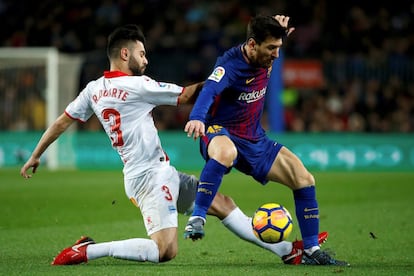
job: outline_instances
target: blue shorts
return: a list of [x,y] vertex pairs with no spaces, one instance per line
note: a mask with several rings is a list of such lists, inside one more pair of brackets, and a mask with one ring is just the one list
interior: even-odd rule
[[[233,165],[237,170],[253,177],[254,179],[262,184],[268,183],[267,176],[276,157],[283,145],[274,141],[270,140],[267,136],[263,136],[260,140],[255,141],[251,141],[231,135],[225,128],[218,126],[213,126],[208,128],[208,130],[204,136],[200,138],[200,151],[203,157],[207,161],[209,158],[207,152],[207,148],[209,143],[215,136],[224,135],[230,138],[236,146],[238,154],[234,161]],[[230,172],[231,168],[227,171]]]

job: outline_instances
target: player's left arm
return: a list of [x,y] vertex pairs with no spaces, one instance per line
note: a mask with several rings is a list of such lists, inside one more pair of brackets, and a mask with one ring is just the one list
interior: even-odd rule
[[204,84],[204,81],[202,82],[197,83],[184,87],[183,92],[179,95],[178,100],[178,104],[191,104],[195,103],[196,100]]
[[40,164],[40,157],[49,146],[51,144],[75,121],[64,113],[59,116],[53,124],[45,131],[34,150],[31,156],[23,166],[20,171],[20,174],[25,178],[29,178],[33,176],[26,172],[32,167],[32,173],[36,172],[37,168]]

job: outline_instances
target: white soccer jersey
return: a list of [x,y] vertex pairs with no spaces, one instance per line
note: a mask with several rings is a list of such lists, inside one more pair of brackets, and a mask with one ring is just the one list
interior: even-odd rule
[[159,105],[177,105],[179,96],[184,87],[169,83],[158,82],[146,76],[130,76],[118,71],[106,71],[103,77],[88,83],[75,100],[66,107],[65,114],[84,123],[95,113],[111,141],[113,148],[117,150],[124,164],[123,172],[125,179],[135,178],[147,170],[166,162],[168,158],[162,148],[158,133],[153,121],[152,112],[153,108]]

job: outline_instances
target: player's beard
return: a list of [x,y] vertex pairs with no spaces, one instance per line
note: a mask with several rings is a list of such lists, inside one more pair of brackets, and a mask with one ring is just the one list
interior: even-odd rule
[[264,68],[268,68],[272,66],[274,59],[275,58],[271,58],[263,57],[259,60],[258,61],[258,66]]
[[249,58],[250,63],[253,67],[260,68],[268,68],[272,66],[273,64],[274,58],[266,55],[262,55],[259,53],[254,60],[250,59]]
[[274,61],[274,59],[272,59],[268,61],[267,62],[265,66],[262,67],[267,68],[268,68],[272,66]]
[[264,68],[268,68],[272,65],[275,58],[274,56],[269,53],[269,51],[261,50],[259,47],[258,50],[257,50],[254,62],[254,66],[257,67]]
[[134,58],[130,58],[128,64],[129,70],[131,71],[134,76],[140,76],[144,74],[146,66],[144,65],[141,66],[138,61]]

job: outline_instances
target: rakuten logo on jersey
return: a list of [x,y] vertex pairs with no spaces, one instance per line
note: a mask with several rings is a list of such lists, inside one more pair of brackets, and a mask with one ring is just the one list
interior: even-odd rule
[[248,103],[254,102],[264,97],[266,93],[266,87],[263,88],[263,89],[256,91],[248,92],[244,92],[240,94],[238,100],[245,101]]

